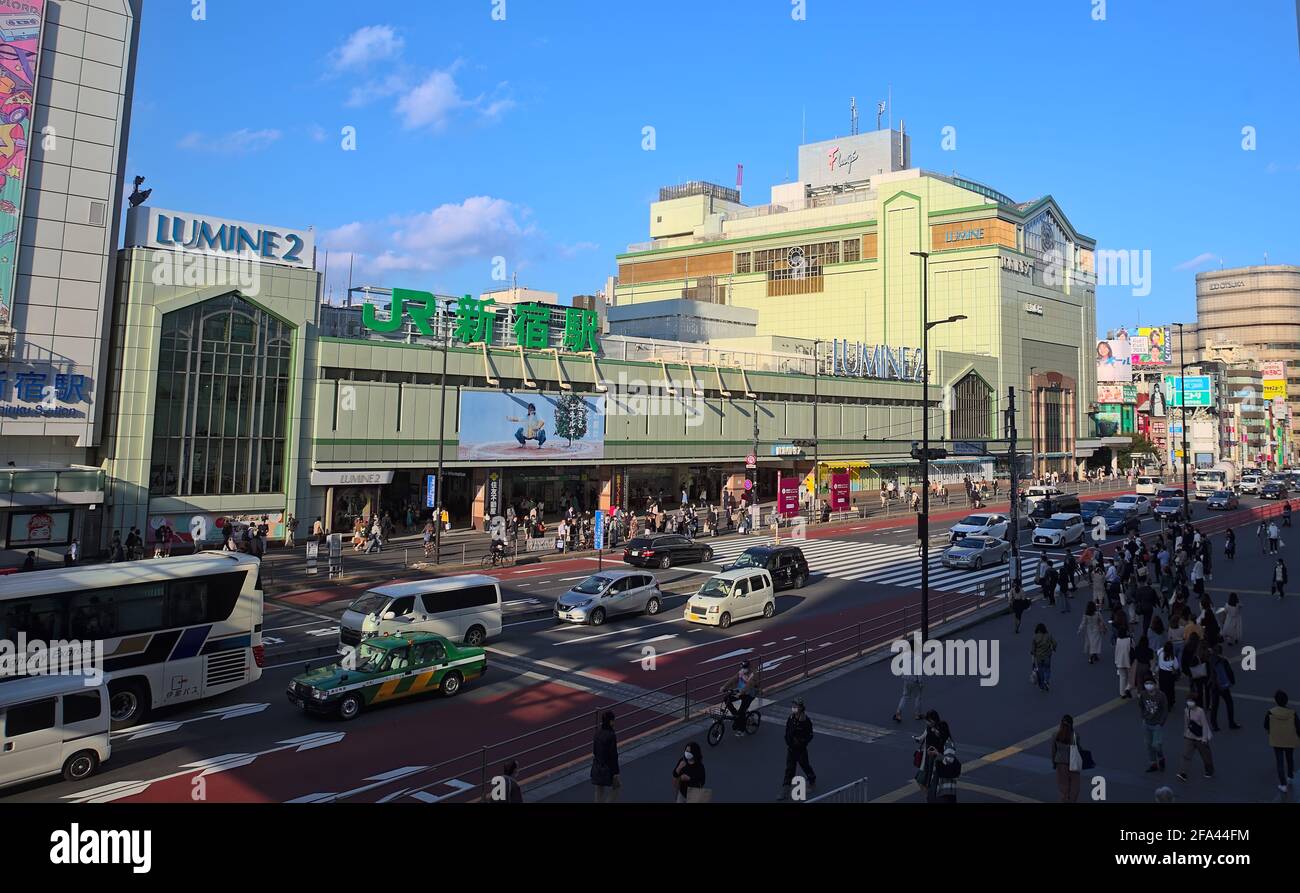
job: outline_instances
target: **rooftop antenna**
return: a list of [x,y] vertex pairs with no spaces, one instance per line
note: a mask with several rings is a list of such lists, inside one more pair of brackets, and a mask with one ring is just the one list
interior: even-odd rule
[[801,130],[801,144],[805,144],[807,142],[806,137],[806,106],[803,106],[801,113],[802,117]]
[[858,113],[856,103],[856,97],[851,97],[850,106],[851,119],[850,126],[850,135],[857,135],[859,131],[858,122]]
[[876,131],[880,129],[881,118],[883,117],[886,107],[886,102],[883,100],[877,102],[877,116]]
[[892,130],[892,84],[887,85],[887,104],[889,128]]

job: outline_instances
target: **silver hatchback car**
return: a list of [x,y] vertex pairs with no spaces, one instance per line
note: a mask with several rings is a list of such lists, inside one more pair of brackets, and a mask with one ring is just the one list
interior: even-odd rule
[[617,614],[634,613],[657,614],[661,610],[663,595],[656,578],[650,572],[634,570],[608,570],[591,575],[570,589],[557,600],[555,614],[557,621],[589,624],[596,626],[602,625],[607,618]]

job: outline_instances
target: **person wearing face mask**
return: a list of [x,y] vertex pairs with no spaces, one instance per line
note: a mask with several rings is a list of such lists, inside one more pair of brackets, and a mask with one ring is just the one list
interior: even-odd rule
[[[744,737],[748,707],[759,694],[760,686],[760,672],[752,668],[750,661],[744,660],[735,678],[727,681],[722,688],[726,709],[733,714],[733,732],[738,737]],[[739,707],[734,703],[739,699]]]
[[706,774],[701,749],[697,742],[692,741],[686,745],[683,755],[678,761],[672,773],[677,803],[698,802],[704,798]]
[[1188,770],[1193,753],[1199,754],[1203,763],[1205,778],[1212,778],[1214,774],[1213,758],[1210,746],[1211,729],[1199,695],[1193,694],[1187,698],[1184,719],[1183,752],[1179,770],[1177,777],[1184,782],[1188,782]]
[[791,706],[791,712],[785,728],[785,742],[787,746],[786,764],[781,794],[778,799],[788,799],[790,790],[794,777],[796,764],[803,769],[808,786],[816,785],[816,774],[809,761],[807,748],[814,736],[814,732],[811,720],[807,717],[805,705],[802,699],[796,699]]
[[1160,691],[1154,680],[1146,679],[1137,700],[1143,726],[1144,740],[1150,762],[1147,773],[1165,770],[1166,762],[1163,750],[1163,729],[1169,713],[1169,703],[1164,692]]

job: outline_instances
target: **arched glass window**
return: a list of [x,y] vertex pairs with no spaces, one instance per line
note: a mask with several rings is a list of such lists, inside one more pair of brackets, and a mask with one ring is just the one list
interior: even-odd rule
[[953,388],[953,397],[951,423],[951,437],[955,440],[986,440],[991,438],[992,390],[979,376],[972,371],[962,378]]
[[222,495],[278,492],[282,490],[286,449],[292,327],[233,293],[163,315],[157,384],[149,492],[154,496]]

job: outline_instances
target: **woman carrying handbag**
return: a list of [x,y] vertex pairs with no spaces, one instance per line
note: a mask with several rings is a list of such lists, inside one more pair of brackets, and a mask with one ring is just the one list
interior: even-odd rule
[[1056,735],[1052,738],[1051,749],[1051,759],[1056,772],[1060,802],[1077,802],[1081,785],[1081,771],[1092,767],[1091,753],[1080,748],[1078,734],[1074,731],[1073,717],[1068,714],[1063,716]]

